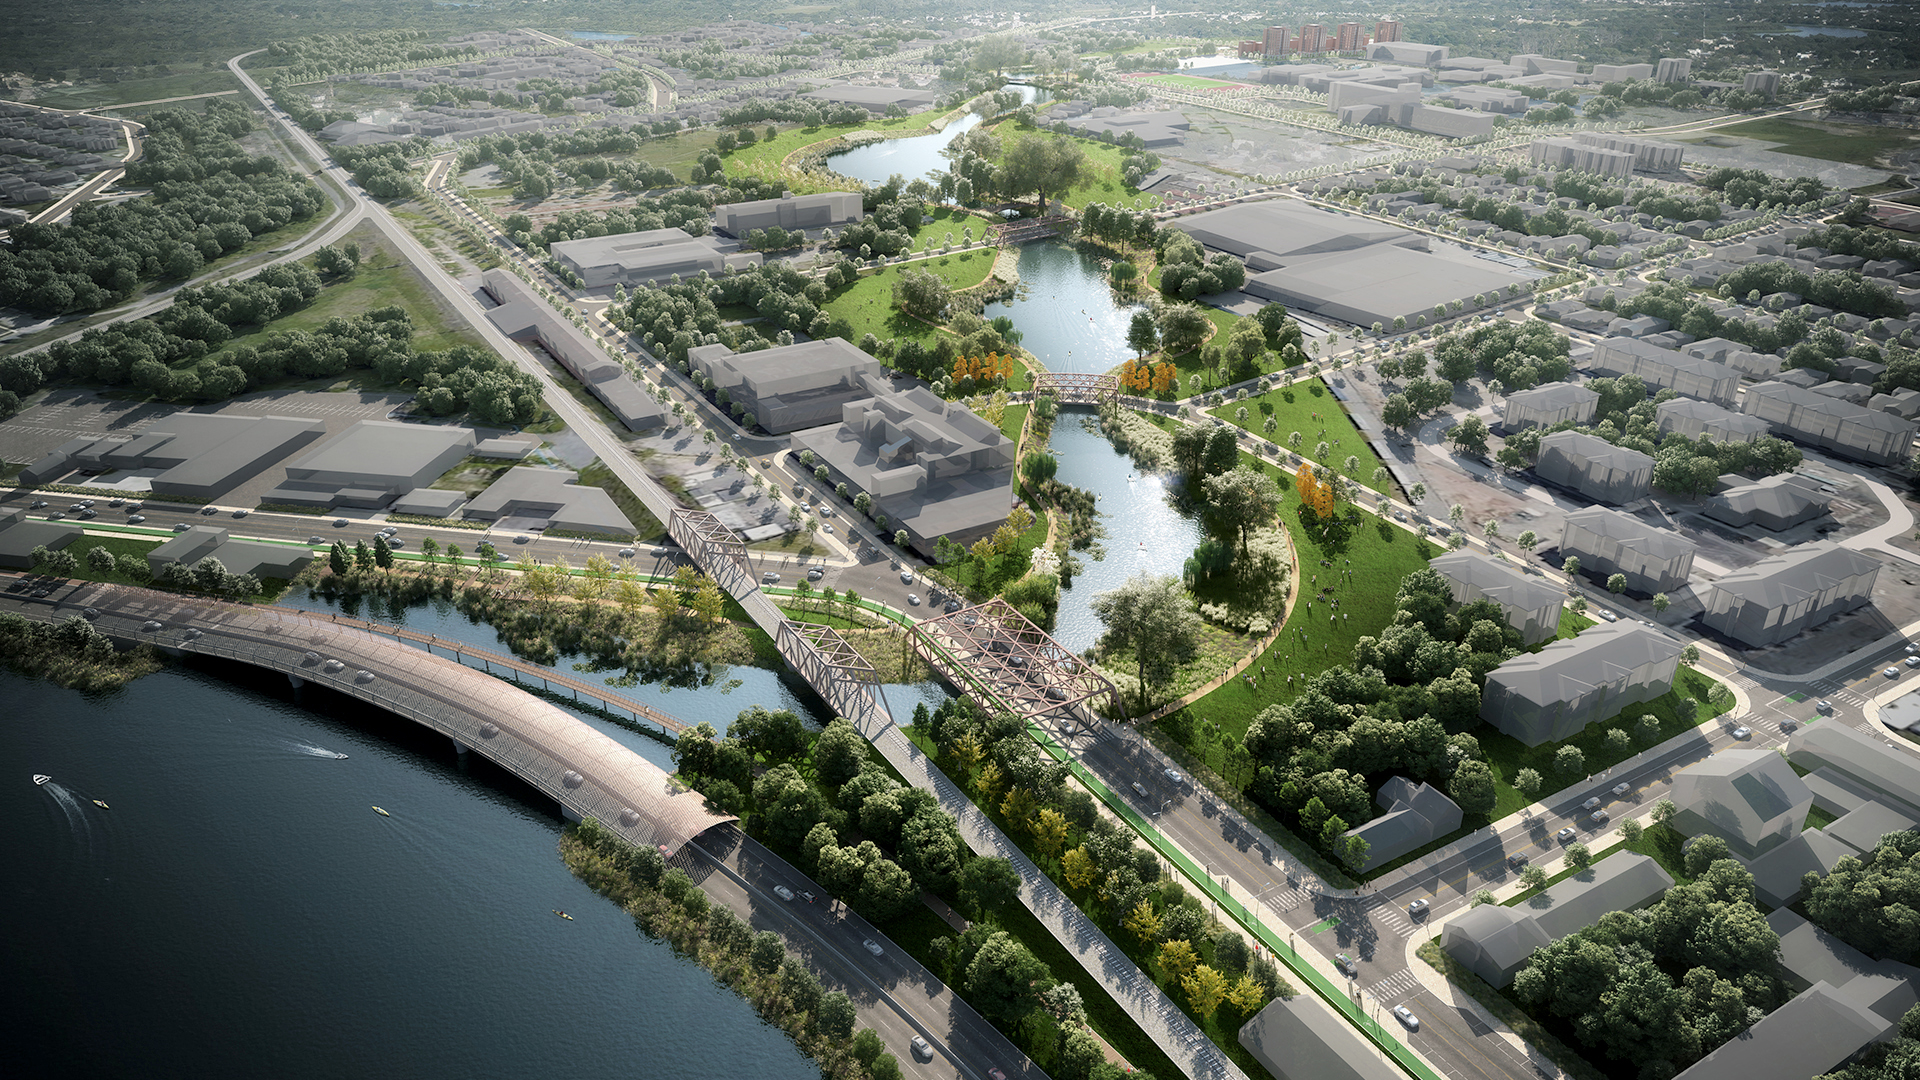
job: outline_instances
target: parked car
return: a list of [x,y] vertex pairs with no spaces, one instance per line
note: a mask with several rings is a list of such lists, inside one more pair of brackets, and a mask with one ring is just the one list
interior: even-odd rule
[[1350,955],[1343,952],[1335,955],[1337,969],[1350,976],[1357,975],[1357,965]]

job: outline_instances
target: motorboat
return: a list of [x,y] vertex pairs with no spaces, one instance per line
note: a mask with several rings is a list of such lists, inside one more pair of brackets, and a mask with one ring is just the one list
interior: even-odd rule
[[389,812],[378,806],[372,806],[373,811],[382,816],[390,817]]
[[102,809],[110,809],[109,805],[104,801],[97,799],[92,799],[91,802],[95,805]]
[[51,781],[52,778],[48,775],[42,774],[33,774],[32,779],[36,786],[43,786]]
[[563,911],[554,908],[553,913],[562,918],[569,921],[574,921],[571,915]]

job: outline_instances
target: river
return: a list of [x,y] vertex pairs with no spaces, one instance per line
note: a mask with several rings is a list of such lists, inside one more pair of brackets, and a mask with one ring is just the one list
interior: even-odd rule
[[[926,179],[928,173],[945,173],[950,163],[940,152],[961,134],[983,122],[979,115],[967,112],[937,133],[876,141],[828,156],[825,165],[840,174],[877,187],[886,184],[892,175],[899,174],[907,180]],[[1046,99],[1046,91],[1029,85],[1009,84],[1002,89],[1019,91],[1023,101],[1030,103]]]
[[[12,824],[0,835],[0,860],[11,869],[0,918],[1,1004],[15,1033],[8,1072],[60,1071],[80,1076],[205,1075],[474,1077],[548,1075],[806,1079],[819,1071],[745,1003],[578,883],[557,858],[558,808],[509,774],[416,725],[313,686],[295,692],[283,677],[224,662],[190,659],[114,694],[85,695],[0,671],[12,721],[0,727],[0,810]],[[824,719],[815,700],[760,669],[736,669],[737,687],[631,692],[684,720],[724,723],[755,703],[799,708],[814,723]],[[484,645],[496,644],[493,632],[441,606],[406,611],[409,625]],[[669,768],[666,745],[591,716],[586,721]],[[907,712],[928,687],[887,687],[892,706]],[[36,771],[55,778],[43,788],[29,781]]]
[[1013,300],[988,304],[984,314],[989,319],[1006,314],[1023,334],[1021,346],[1034,354],[1049,371],[1099,373],[1111,370],[1133,355],[1124,342],[1134,313],[1145,308],[1143,304],[1117,302],[1097,258],[1081,253],[1065,241],[1049,240],[1022,245],[1018,267],[1020,286]]

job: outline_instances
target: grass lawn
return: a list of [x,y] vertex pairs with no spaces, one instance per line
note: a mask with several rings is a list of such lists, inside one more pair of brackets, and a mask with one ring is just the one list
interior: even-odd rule
[[[1694,668],[1680,666],[1673,690],[1649,702],[1629,706],[1612,718],[1596,721],[1568,741],[1531,747],[1484,724],[1470,732],[1477,737],[1495,775],[1498,802],[1492,816],[1496,820],[1522,808],[1631,757],[1645,747],[1636,741],[1623,752],[1607,746],[1606,731],[1617,726],[1633,736],[1635,722],[1643,714],[1652,713],[1662,722],[1656,743],[1701,725],[1732,708],[1734,698],[1727,693],[1714,702],[1713,693],[1721,684]],[[1512,778],[1521,768],[1534,767],[1545,780],[1540,791],[1531,798],[1512,787]],[[1585,756],[1580,769],[1562,773],[1554,767],[1554,758],[1561,745],[1578,747]],[[1690,696],[1698,702],[1691,716],[1683,715],[1681,701]]]
[[[98,572],[89,567],[86,561],[87,554],[96,547],[105,548],[118,559],[130,555],[138,558],[144,563],[148,554],[166,541],[161,539],[147,539],[137,537],[87,534],[65,548],[80,561],[77,569],[69,576],[69,580],[103,582],[155,588],[150,579],[125,576],[117,570]],[[261,591],[251,599],[258,602],[272,602],[284,593],[289,583],[286,579],[266,578],[261,581]]]
[[1595,620],[1574,612],[1570,609],[1563,606],[1562,610],[1557,639],[1565,639],[1574,637],[1583,630],[1595,624]]
[[719,132],[718,130],[698,130],[661,138],[650,138],[629,156],[632,160],[641,161],[670,170],[682,181],[689,180],[691,169],[702,154],[712,149]]
[[1009,404],[1003,410],[1000,423],[1000,430],[1007,438],[1017,442],[1024,424],[1026,416],[1031,406],[1026,404]]
[[1004,141],[1031,136],[1050,139],[1075,139],[1085,153],[1079,183],[1063,195],[1049,191],[1049,199],[1062,199],[1066,205],[1078,211],[1095,202],[1133,207],[1137,202],[1142,209],[1160,205],[1160,197],[1151,193],[1143,194],[1126,185],[1122,175],[1121,162],[1126,152],[1123,148],[1085,139],[1038,130],[1023,130],[1009,120],[996,126],[994,133]]
[[126,80],[113,83],[90,83],[50,88],[34,97],[34,104],[65,110],[99,109],[121,104],[226,91],[236,91],[240,86],[223,65],[220,69],[188,72],[151,78]]
[[1677,885],[1692,883],[1693,877],[1686,872],[1684,857],[1681,850],[1686,838],[1669,826],[1656,824],[1644,828],[1640,839],[1634,843],[1620,845],[1626,849],[1654,858],[1673,878]]
[[[785,175],[782,164],[790,154],[805,147],[863,130],[883,132],[892,137],[925,134],[934,131],[929,122],[937,117],[923,116],[870,120],[859,124],[787,129],[771,140],[762,140],[723,156],[729,172],[771,179]],[[757,134],[765,131],[763,124],[751,125]]]
[[1031,552],[1045,540],[1049,526],[1049,513],[1045,510],[1034,506],[1034,522],[1020,537],[1013,552],[983,561],[970,554],[958,561],[940,568],[940,573],[955,583],[977,602],[999,595],[1005,588],[1025,575],[1031,564]]
[[1237,87],[1243,85],[1239,83],[1180,74],[1160,74],[1140,81],[1154,84],[1186,89],[1191,88],[1204,89],[1230,87]]
[[[883,267],[864,274],[859,280],[835,290],[823,308],[831,315],[845,317],[853,326],[852,340],[857,343],[868,332],[883,340],[909,338],[931,343],[940,330],[893,308],[892,290],[898,274],[906,267]],[[991,249],[977,249],[910,263],[911,268],[933,273],[955,290],[976,286],[986,281],[994,266],[995,252]]]
[[577,482],[584,485],[598,487],[608,492],[616,506],[635,526],[635,542],[650,542],[662,536],[666,528],[613,472],[602,462],[596,461],[579,473]]
[[1716,133],[1779,143],[1773,150],[1782,153],[1867,166],[1874,166],[1882,155],[1910,147],[1916,137],[1901,130],[1876,126],[1842,124],[1826,122],[1814,123],[1777,118],[1754,121],[1718,129]]
[[[1288,448],[1290,433],[1299,432],[1303,439],[1296,452],[1311,458],[1317,443],[1323,440],[1330,444],[1329,464],[1338,469],[1349,455],[1359,457],[1359,466],[1353,477],[1361,485],[1382,493],[1390,492],[1392,480],[1373,480],[1374,471],[1383,464],[1321,379],[1315,378],[1273,392],[1209,409],[1211,415],[1237,425],[1268,441]],[[1269,415],[1276,420],[1276,429],[1269,435],[1264,422]],[[1245,422],[1236,418],[1240,407],[1249,410]]]

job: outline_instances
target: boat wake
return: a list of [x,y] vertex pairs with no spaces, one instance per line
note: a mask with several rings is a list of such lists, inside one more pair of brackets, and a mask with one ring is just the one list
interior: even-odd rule
[[71,834],[83,841],[84,846],[91,848],[92,829],[87,817],[85,803],[70,790],[51,780],[40,786],[51,795],[67,821]]
[[285,739],[282,744],[288,749],[304,755],[328,759],[347,759],[347,754],[333,751],[313,745]]

